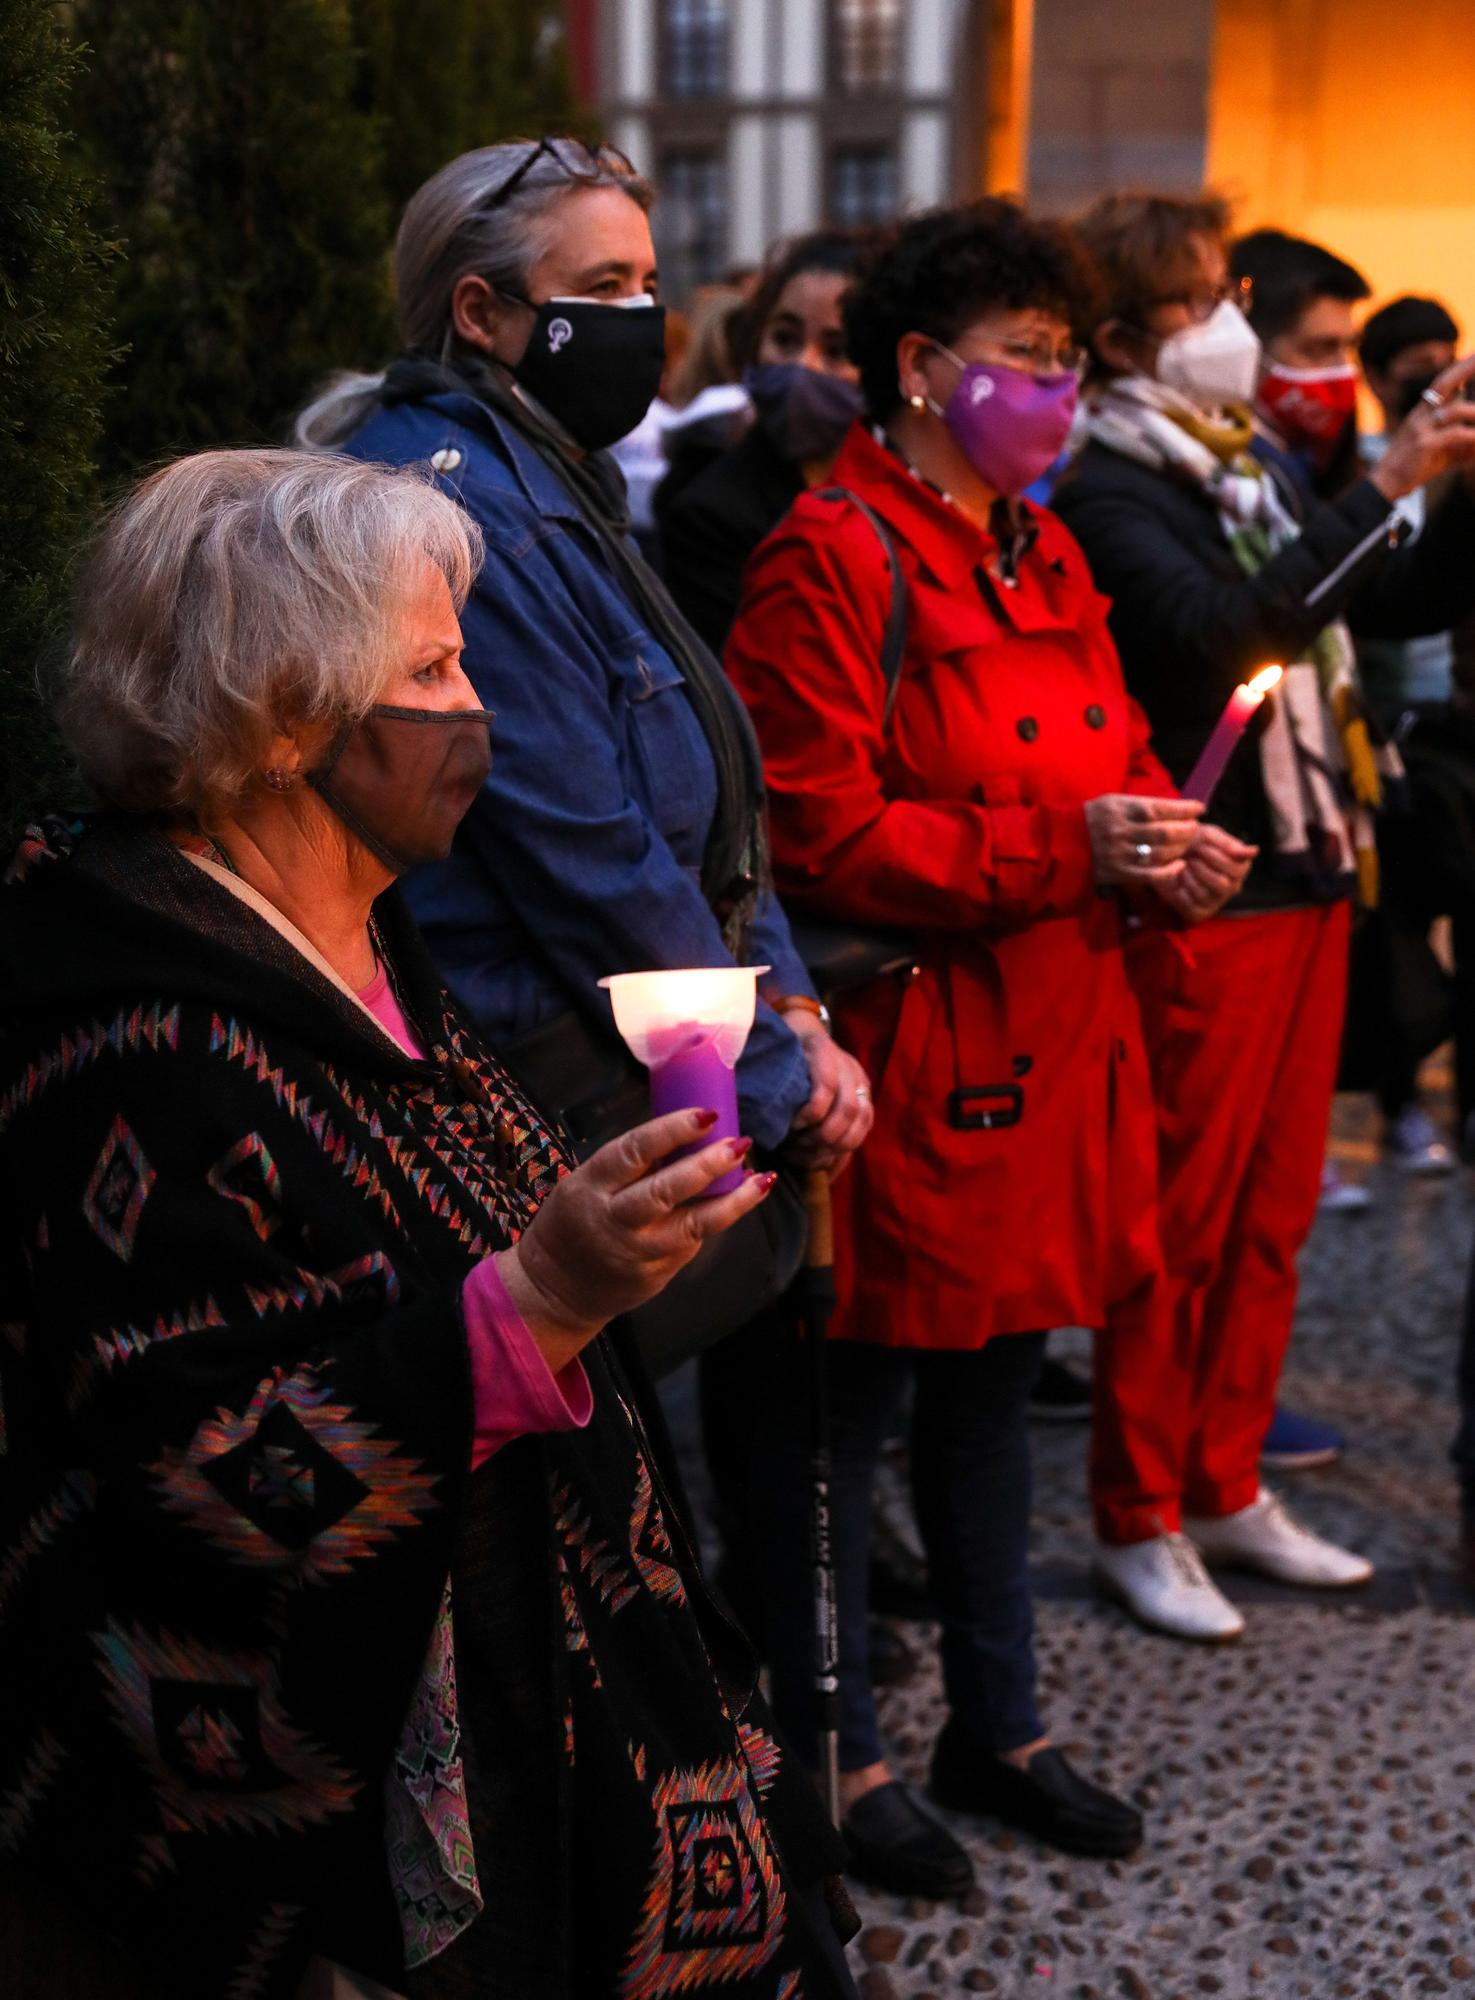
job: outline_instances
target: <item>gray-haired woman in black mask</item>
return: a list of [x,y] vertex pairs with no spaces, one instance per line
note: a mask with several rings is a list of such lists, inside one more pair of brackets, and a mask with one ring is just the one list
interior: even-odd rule
[[750,728],[717,663],[629,539],[622,478],[603,450],[640,420],[658,386],[665,351],[649,217],[654,190],[615,149],[550,137],[482,148],[449,162],[410,199],[395,242],[394,275],[404,351],[383,375],[341,380],[299,419],[300,442],[388,464],[426,463],[481,526],[488,553],[463,615],[465,669],[496,721],[494,766],[448,861],[409,877],[407,895],[451,989],[548,1108],[565,1116],[577,1140],[594,1137],[620,1060],[599,978],[627,970],[750,964],[765,966],[756,1023],[736,1074],[742,1127],[762,1149],[828,1168],[863,1138],[872,1118],[865,1076],[830,1040],[765,874],[761,773]]

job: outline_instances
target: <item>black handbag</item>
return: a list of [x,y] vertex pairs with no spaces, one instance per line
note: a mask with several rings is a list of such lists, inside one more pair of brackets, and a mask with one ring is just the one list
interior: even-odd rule
[[[787,912],[791,934],[818,992],[827,999],[913,963],[916,943],[906,931],[877,927],[864,927],[811,915],[802,910]],[[850,489],[832,487],[819,490],[818,498],[847,500],[866,519],[879,541],[886,560],[890,587],[890,602],[879,662],[886,688],[882,720],[883,733],[889,728],[900,684],[906,644],[910,595],[890,530],[870,506]]]

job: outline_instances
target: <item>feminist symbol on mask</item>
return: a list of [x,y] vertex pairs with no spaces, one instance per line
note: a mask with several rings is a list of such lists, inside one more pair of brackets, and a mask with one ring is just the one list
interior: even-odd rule
[[989,376],[983,375],[974,376],[971,389],[971,401],[976,404],[986,400],[995,393],[995,384]]
[[566,318],[558,317],[551,322],[548,329],[548,339],[550,351],[556,353],[573,338],[573,327]]

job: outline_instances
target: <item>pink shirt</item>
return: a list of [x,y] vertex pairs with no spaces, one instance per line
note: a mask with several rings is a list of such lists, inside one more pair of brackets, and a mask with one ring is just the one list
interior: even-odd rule
[[390,982],[386,966],[380,961],[375,977],[367,987],[358,990],[358,998],[405,1051],[417,1060],[425,1060],[426,1052],[403,1012]]
[[[576,1359],[554,1377],[511,1298],[493,1256],[483,1260],[465,1280],[462,1293],[474,1403],[471,1464],[474,1470],[519,1435],[585,1427],[592,1416],[592,1394],[582,1364]],[[373,981],[357,995],[403,1049],[422,1061],[426,1052],[399,1005],[385,967],[381,964]]]

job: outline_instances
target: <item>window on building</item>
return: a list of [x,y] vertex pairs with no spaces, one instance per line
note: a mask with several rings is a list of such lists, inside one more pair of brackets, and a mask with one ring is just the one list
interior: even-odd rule
[[654,216],[663,290],[677,299],[686,298],[696,287],[718,281],[726,265],[727,194],[725,161],[716,153],[676,152],[663,156],[659,177],[661,197]]
[[836,0],[836,49],[840,89],[855,94],[895,89],[901,78],[903,10],[902,0]]
[[727,86],[728,12],[727,0],[664,0],[664,65],[667,96],[678,99],[703,99],[723,96]]
[[842,227],[859,227],[888,220],[895,214],[898,201],[895,155],[889,148],[871,146],[836,150],[831,156],[829,209],[831,222]]

